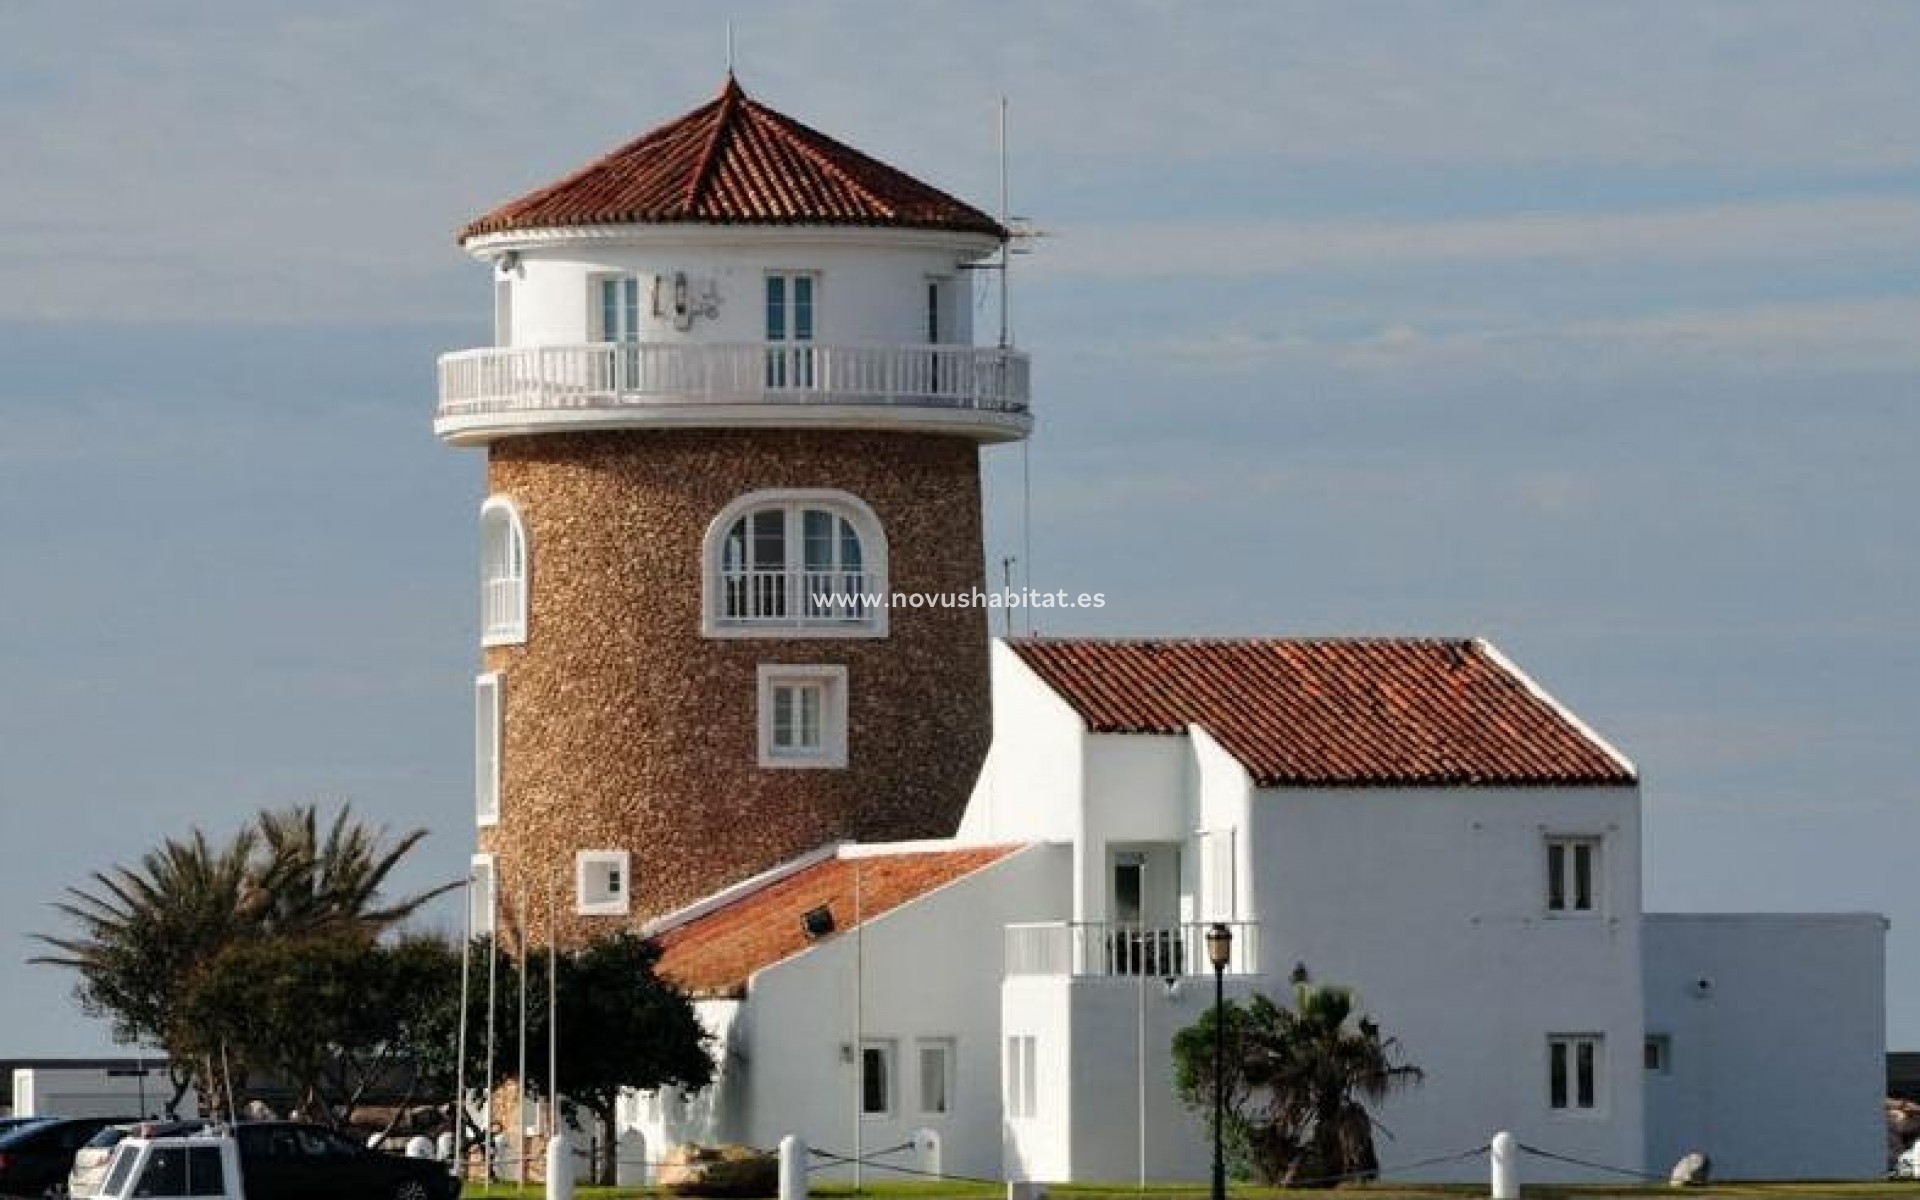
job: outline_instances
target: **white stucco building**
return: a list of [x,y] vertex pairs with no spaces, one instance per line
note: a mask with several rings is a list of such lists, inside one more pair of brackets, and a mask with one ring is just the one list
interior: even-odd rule
[[[447,443],[485,452],[487,493],[478,513],[482,614],[475,720],[473,930],[493,931],[506,895],[535,897],[525,916],[571,943],[636,925],[661,938],[664,970],[697,995],[722,1057],[719,1081],[699,1097],[634,1096],[623,1115],[654,1147],[690,1139],[771,1145],[789,1133],[843,1157],[887,1158],[922,1131],[938,1133],[946,1173],[1051,1180],[1198,1179],[1207,1165],[1200,1125],[1174,1105],[1168,1045],[1212,1000],[1200,939],[1216,923],[1234,934],[1230,990],[1286,996],[1295,967],[1352,989],[1427,1078],[1383,1111],[1382,1167],[1436,1178],[1481,1176],[1469,1152],[1502,1128],[1564,1159],[1640,1171],[1701,1147],[1732,1175],[1870,1175],[1879,1171],[1884,922],[1876,917],[1667,917],[1642,912],[1642,784],[1634,765],[1484,641],[1423,639],[987,642],[986,585],[979,456],[1027,437],[1036,422],[1028,358],[1002,320],[998,344],[975,344],[975,281],[1009,265],[1007,223],[760,103],[729,77],[713,100],[467,225],[460,245],[489,268],[495,343],[443,356],[434,429]],[[1532,1178],[1586,1176],[1573,1162],[1538,1160]]]
[[[669,970],[699,992],[726,1051],[722,1081],[693,1100],[636,1098],[629,1115],[653,1145],[690,1139],[772,1144],[789,1132],[842,1155],[900,1146],[922,1128],[939,1131],[948,1173],[1062,1180],[1200,1179],[1207,1169],[1204,1130],[1173,1102],[1168,1043],[1212,1001],[1199,936],[1215,920],[1237,932],[1228,990],[1285,996],[1296,963],[1324,982],[1347,984],[1427,1075],[1423,1085],[1386,1106],[1379,1149],[1385,1172],[1481,1145],[1497,1128],[1571,1159],[1661,1172],[1688,1149],[1706,1148],[1723,1177],[1861,1177],[1879,1172],[1884,920],[1877,916],[1661,915],[1641,912],[1640,783],[1632,764],[1483,641],[1058,641],[996,643],[993,748],[960,834],[952,842],[831,847],[657,923]],[[1529,1179],[1605,1177],[1544,1159],[1527,1165]],[[1483,1162],[1421,1166],[1422,1178],[1482,1178]]]

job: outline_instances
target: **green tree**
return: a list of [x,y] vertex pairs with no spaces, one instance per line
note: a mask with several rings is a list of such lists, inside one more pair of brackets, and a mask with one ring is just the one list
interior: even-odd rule
[[249,932],[250,923],[240,912],[240,899],[251,883],[257,837],[247,829],[217,848],[197,829],[185,839],[169,839],[134,864],[93,873],[90,888],[73,888],[53,907],[78,928],[74,934],[37,937],[50,950],[30,961],[70,968],[78,974],[75,993],[84,1012],[108,1020],[117,1042],[162,1047],[169,1053],[173,1092],[165,1107],[171,1116],[197,1077],[179,1009],[188,979],[196,969]]
[[[668,1085],[695,1092],[711,1084],[714,1069],[707,1035],[687,995],[655,972],[661,952],[654,942],[629,931],[598,938],[558,957],[558,1090],[563,1106],[582,1108],[597,1118],[603,1131],[616,1129],[616,1103],[623,1089],[654,1090]],[[528,978],[528,1088],[549,1093],[548,1053],[549,1011],[547,1000],[550,953],[539,948],[524,955]],[[495,1018],[495,1078],[509,1078],[518,1070],[518,961],[502,955]],[[470,1083],[485,1071],[485,1013],[475,1012],[469,1027]],[[593,1176],[602,1184],[614,1183],[617,1147],[611,1137],[604,1139]],[[487,944],[475,942],[474,962],[475,1009],[484,1007]]]
[[204,1039],[231,1051],[250,1066],[267,1068],[293,1088],[302,1113],[329,1124],[348,1123],[373,1086],[405,1076],[410,1079],[409,1103],[440,1054],[434,1041],[445,1034],[438,1014],[457,1001],[458,955],[445,941],[415,937],[387,945],[354,932],[289,939],[253,939],[234,944],[194,974],[182,1010]]
[[218,1056],[218,1044],[207,1042],[197,1024],[182,1020],[182,1006],[193,976],[234,946],[257,940],[351,933],[369,938],[389,929],[456,884],[394,899],[385,896],[384,887],[394,867],[425,835],[420,829],[395,839],[354,819],[344,807],[323,830],[314,807],[260,813],[253,824],[217,845],[200,831],[168,840],[136,862],[92,874],[89,886],[72,888],[54,907],[75,928],[70,932],[37,936],[48,951],[30,960],[76,971],[76,995],[84,1012],[109,1020],[116,1040],[164,1049],[175,1069],[172,1113],[191,1084],[213,1085],[203,1065]]
[[[1399,1043],[1358,1010],[1350,989],[1315,985],[1303,978],[1295,986],[1293,1007],[1285,1009],[1262,994],[1226,1006],[1228,1115],[1223,1134],[1237,1148],[1240,1164],[1267,1183],[1298,1185],[1371,1177],[1378,1169],[1370,1107],[1423,1078],[1420,1069],[1401,1060]],[[1187,1107],[1212,1114],[1213,1014],[1211,1010],[1200,1022],[1175,1036],[1176,1091]]]

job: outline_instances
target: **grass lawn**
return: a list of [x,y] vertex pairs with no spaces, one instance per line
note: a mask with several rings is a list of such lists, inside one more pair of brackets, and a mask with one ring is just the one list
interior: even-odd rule
[[[1683,1191],[1689,1199],[1739,1198],[1743,1200],[1920,1200],[1920,1181],[1728,1184]],[[1291,1190],[1236,1186],[1229,1191],[1233,1200],[1329,1200],[1333,1196],[1359,1200],[1451,1200],[1487,1194],[1484,1184],[1409,1186],[1378,1184],[1326,1190]],[[1005,1186],[935,1181],[875,1181],[856,1193],[849,1184],[816,1185],[811,1195],[835,1200],[867,1195],[884,1200],[935,1200],[942,1197],[976,1200],[1005,1194]],[[1674,1196],[1677,1190],[1658,1185],[1628,1186],[1591,1185],[1543,1185],[1523,1189],[1528,1200],[1599,1200],[1603,1197]],[[1143,1191],[1129,1186],[1070,1185],[1053,1188],[1051,1193],[1062,1200],[1135,1200],[1139,1197],[1205,1197],[1205,1186],[1152,1186]],[[463,1191],[463,1200],[511,1200],[543,1197],[543,1189],[536,1183],[517,1190],[514,1184],[497,1184],[490,1187],[470,1186]],[[657,1195],[655,1189],[582,1187],[575,1189],[578,1200],[620,1200]]]

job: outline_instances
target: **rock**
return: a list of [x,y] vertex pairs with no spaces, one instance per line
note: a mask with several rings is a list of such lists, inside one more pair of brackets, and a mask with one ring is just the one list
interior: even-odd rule
[[659,1172],[658,1185],[669,1194],[699,1197],[751,1198],[776,1196],[778,1189],[778,1156],[736,1144],[713,1147],[684,1144],[669,1151]]
[[1711,1158],[1706,1154],[1695,1150],[1682,1157],[1674,1166],[1669,1177],[1669,1185],[1675,1187],[1697,1187],[1706,1185],[1710,1181],[1711,1171]]

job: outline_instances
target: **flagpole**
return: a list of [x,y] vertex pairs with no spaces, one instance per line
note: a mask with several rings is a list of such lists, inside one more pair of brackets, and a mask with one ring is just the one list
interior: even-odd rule
[[486,1183],[494,1182],[494,1136],[495,1067],[497,1050],[498,933],[498,883],[489,888],[488,941],[488,975],[486,1093],[484,1102],[483,1155]]
[[473,934],[473,871],[470,861],[465,890],[465,936],[462,943],[459,1018],[457,1038],[456,1083],[454,1099],[454,1117],[453,1168],[458,1179],[465,1181],[466,1074],[470,1001],[470,975]]
[[527,1088],[527,983],[528,963],[527,900],[526,889],[523,882],[516,914],[519,953],[517,969],[519,1010],[518,1049],[518,1070],[516,1079],[515,1133],[519,1160],[515,1191],[524,1191],[528,1162],[525,1110],[525,1095]]

